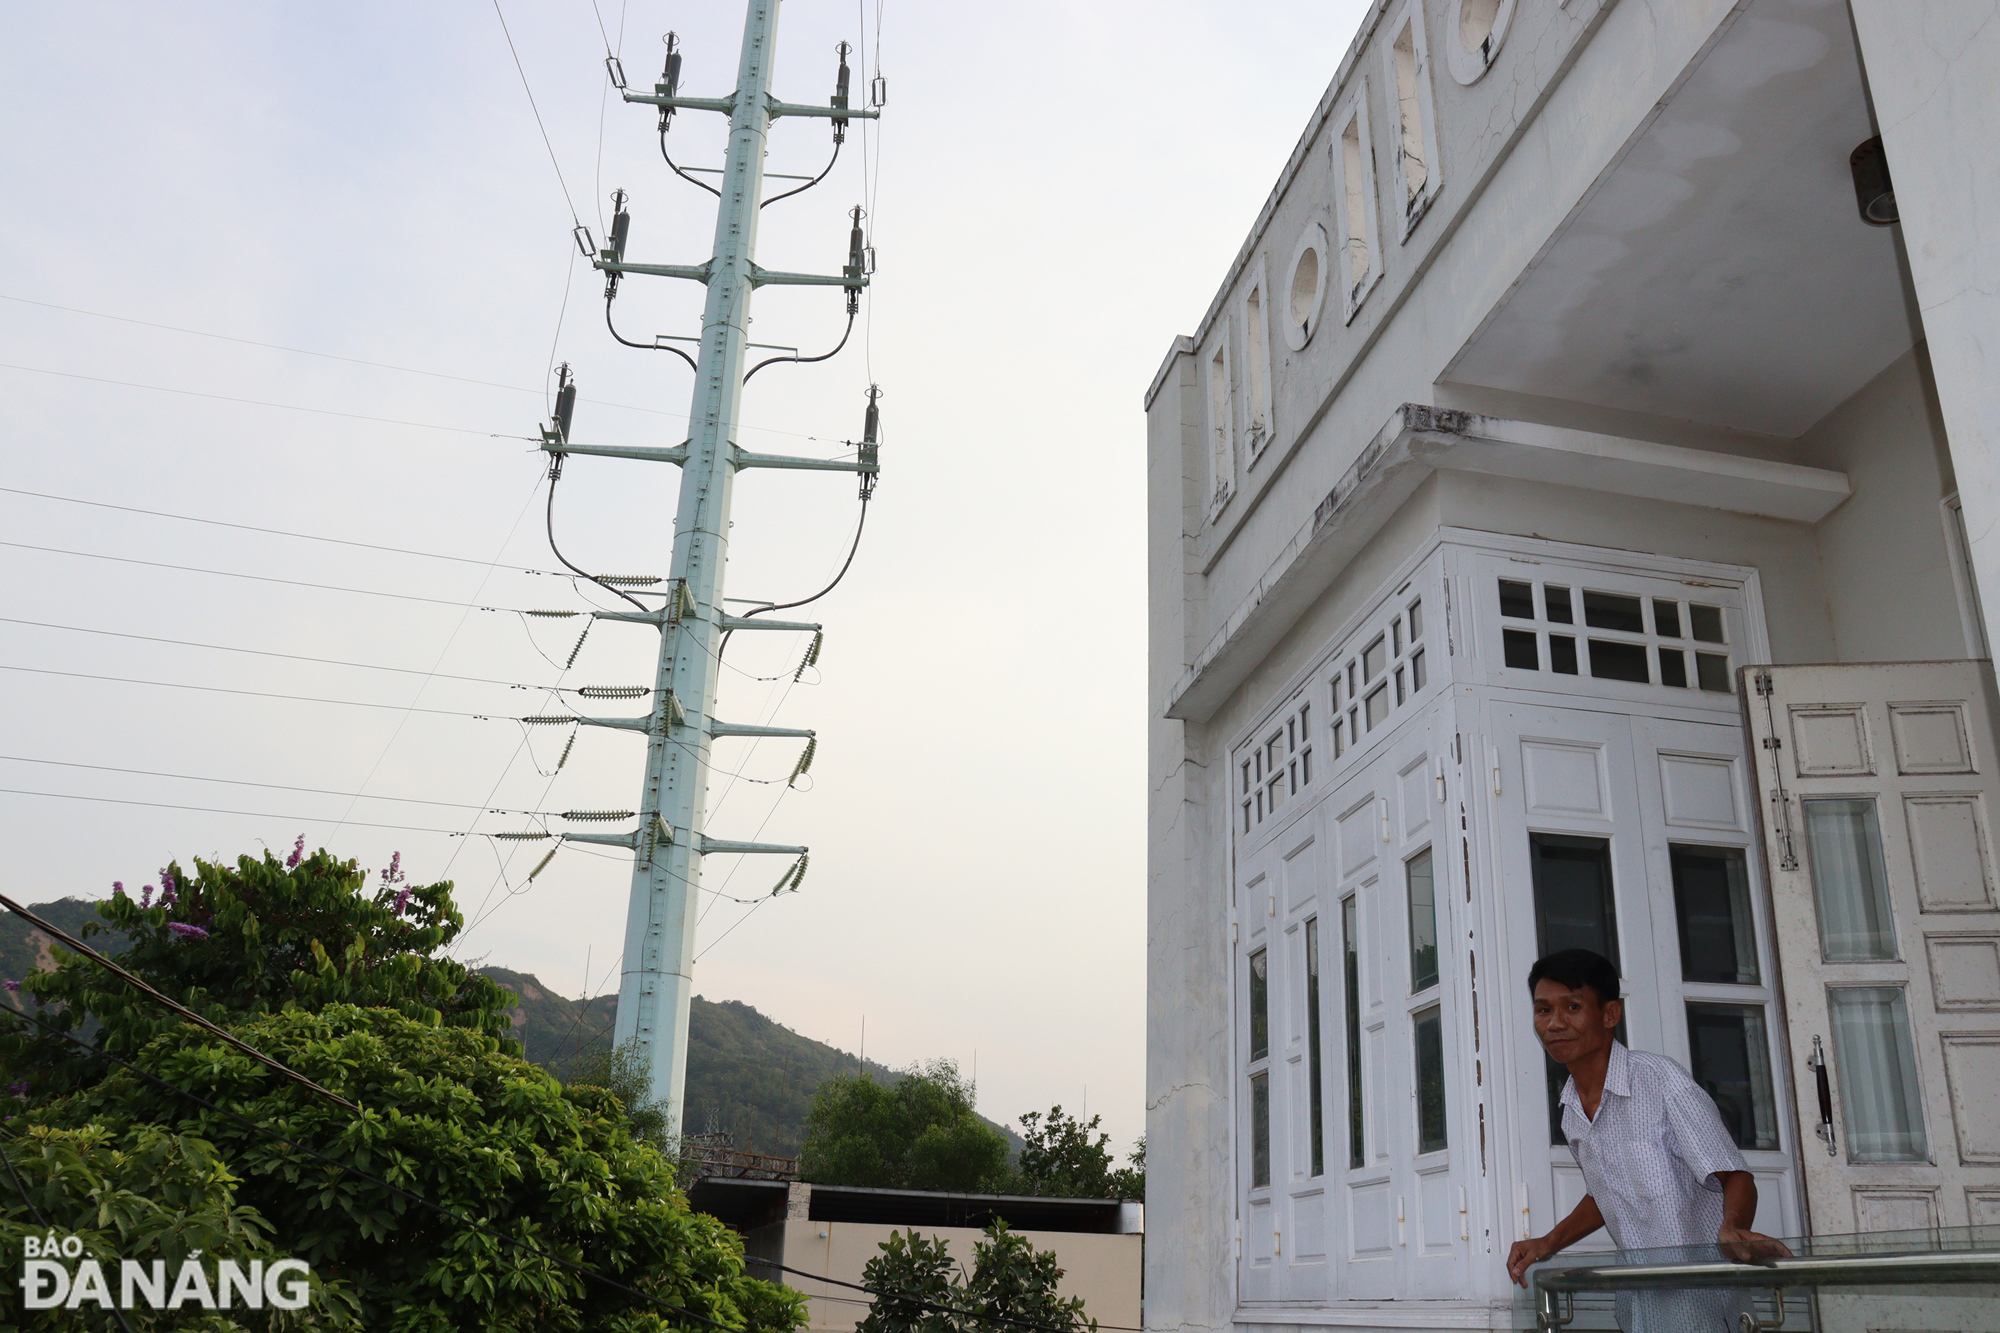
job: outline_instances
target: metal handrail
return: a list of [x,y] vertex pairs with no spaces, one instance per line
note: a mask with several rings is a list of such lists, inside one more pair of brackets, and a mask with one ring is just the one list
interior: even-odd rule
[[1576,1293],[1673,1289],[1722,1288],[1769,1290],[1779,1299],[1777,1324],[1746,1323],[1746,1328],[1781,1328],[1785,1317],[1783,1290],[1800,1287],[1906,1286],[1924,1284],[2000,1282],[2000,1252],[1987,1251],[1944,1254],[1932,1251],[1905,1254],[1789,1257],[1754,1263],[1706,1261],[1545,1269],[1532,1274],[1538,1326],[1544,1330],[1559,1329],[1573,1320]]

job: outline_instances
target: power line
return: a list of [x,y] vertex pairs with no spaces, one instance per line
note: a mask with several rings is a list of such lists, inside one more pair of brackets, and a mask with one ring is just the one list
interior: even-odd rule
[[[206,525],[442,561],[489,567],[494,563],[476,558],[413,549],[207,518],[4,486],[0,486],[0,492],[53,501]],[[567,573],[523,567],[511,567],[525,574],[569,578]]]
[[493,5],[540,133],[574,223],[581,226],[576,210],[530,85],[498,0],[493,0]]
[[[30,789],[0,788],[0,794],[105,804],[174,810],[286,821],[293,824],[322,824],[338,826],[339,821],[324,817],[238,810],[183,804],[49,792]],[[456,830],[419,826],[350,820],[345,823],[360,827],[441,834],[454,837],[467,836]]]
[[[199,649],[390,673],[425,676],[471,683],[489,684],[519,690],[547,691],[559,688],[510,681],[409,668],[215,644],[6,617],[0,617],[0,622],[68,632],[195,648]],[[573,687],[564,692],[575,692]]]
[[89,552],[0,539],[0,546],[99,560],[292,586],[411,601],[456,608],[506,610],[508,608],[482,608],[475,602],[463,602],[405,593],[357,588],[261,575]]
[[141,389],[155,392],[337,417],[347,419],[495,438],[531,440],[531,437],[425,422],[405,420],[337,410],[246,398],[174,387],[155,385],[12,363],[0,363],[0,368],[102,384]]
[[[275,783],[214,777],[5,754],[0,754],[0,761],[70,768],[213,784],[242,786],[270,790],[345,797],[357,796],[354,792]],[[406,797],[368,795],[362,799],[387,802],[472,810],[478,810],[485,813],[530,814],[534,812],[504,810],[485,805]]]
[[[0,670],[71,678],[109,683],[119,683],[227,694],[287,701],[311,702],[332,705],[394,710],[403,710],[405,705],[295,695],[233,688],[160,681],[39,668],[0,663]],[[407,711],[480,720],[492,720],[492,715],[410,706]]]

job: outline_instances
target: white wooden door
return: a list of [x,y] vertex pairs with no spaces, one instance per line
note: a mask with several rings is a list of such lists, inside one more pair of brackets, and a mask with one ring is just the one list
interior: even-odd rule
[[1811,1229],[1817,1235],[2000,1223],[2000,898],[1996,898],[1991,815],[2000,796],[1985,662],[1747,668],[1743,674],[1759,783]]

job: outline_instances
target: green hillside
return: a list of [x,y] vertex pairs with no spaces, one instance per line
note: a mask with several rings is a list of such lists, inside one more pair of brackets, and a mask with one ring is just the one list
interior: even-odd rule
[[[711,1002],[696,995],[691,1011],[685,1128],[692,1133],[727,1131],[738,1149],[787,1156],[796,1156],[813,1092],[830,1076],[856,1073],[861,1062],[851,1054],[793,1032],[739,1001]],[[516,995],[515,1030],[530,1060],[562,1074],[577,1052],[608,1042],[616,1007],[616,995],[597,996],[586,1006],[553,993],[533,976],[488,966],[480,970]],[[869,1073],[885,1081],[895,1080],[896,1072],[870,1061]]]
[[[10,913],[0,912],[0,979],[17,980],[51,963],[51,938]],[[53,902],[29,905],[29,910],[76,938],[83,939],[82,931],[85,923],[98,921],[95,902],[76,897]],[[120,948],[121,936],[114,933],[94,934],[83,942],[98,950],[114,953]],[[18,1010],[21,998],[10,992],[0,990],[0,999]]]

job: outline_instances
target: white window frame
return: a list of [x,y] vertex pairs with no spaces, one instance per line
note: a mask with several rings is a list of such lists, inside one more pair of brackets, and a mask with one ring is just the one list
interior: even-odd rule
[[[1265,259],[1260,255],[1249,273],[1238,307],[1245,349],[1243,394],[1245,399],[1244,435],[1248,445],[1246,466],[1254,468],[1274,436],[1272,330],[1270,312],[1273,299]],[[1261,341],[1262,350],[1261,383],[1256,349]],[[1260,414],[1262,418],[1261,432],[1256,421]]]
[[[1320,326],[1333,265],[1332,249],[1325,230],[1317,221],[1306,225],[1292,251],[1291,259],[1285,270],[1283,330],[1287,346],[1294,352],[1303,350]],[[1317,279],[1308,315],[1302,325],[1293,318],[1292,300],[1293,288],[1299,266],[1308,250],[1316,254]]]
[[1515,0],[1500,0],[1489,34],[1479,48],[1468,48],[1463,39],[1464,10],[1467,0],[1452,0],[1447,20],[1445,39],[1449,66],[1456,81],[1462,85],[1470,85],[1482,77],[1495,61],[1508,30],[1515,7]]
[[[1395,147],[1393,156],[1396,200],[1402,220],[1400,240],[1406,244],[1442,189],[1443,177],[1439,157],[1436,112],[1432,90],[1430,63],[1422,5],[1416,0],[1409,0],[1386,29],[1391,35],[1384,48],[1385,90],[1394,112]],[[1420,196],[1410,199],[1403,163],[1405,135],[1395,49],[1407,24],[1411,39],[1418,120],[1427,175]]]
[[[1332,121],[1338,128],[1331,141],[1334,210],[1339,239],[1337,266],[1341,290],[1344,321],[1350,324],[1382,276],[1383,269],[1379,222],[1379,198],[1374,170],[1374,157],[1368,101],[1368,84],[1365,77],[1353,98]],[[1349,214],[1349,182],[1345,147],[1348,128],[1356,130],[1363,211],[1361,240],[1368,252],[1368,267],[1359,278],[1349,281],[1349,248],[1354,241]]]
[[[1205,410],[1210,489],[1208,506],[1211,519],[1220,514],[1234,494],[1236,487],[1236,442],[1234,424],[1235,390],[1230,352],[1229,320],[1218,320],[1215,344],[1205,351],[1202,362],[1201,381]],[[1218,365],[1220,369],[1220,394],[1216,382]]]

